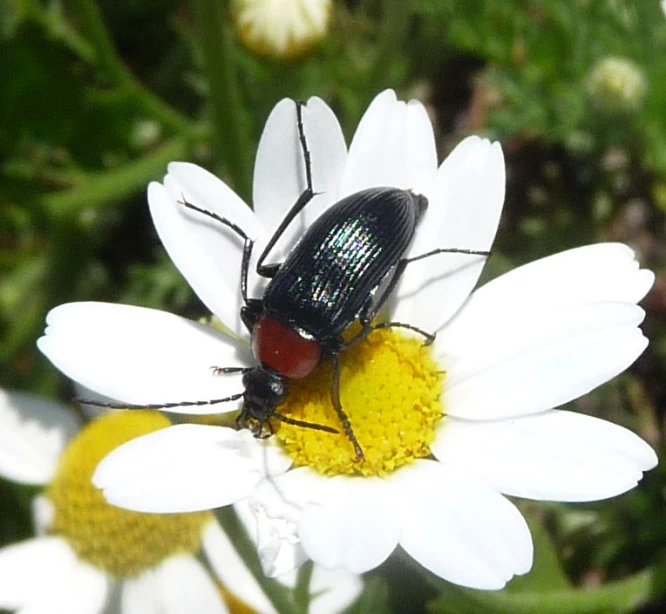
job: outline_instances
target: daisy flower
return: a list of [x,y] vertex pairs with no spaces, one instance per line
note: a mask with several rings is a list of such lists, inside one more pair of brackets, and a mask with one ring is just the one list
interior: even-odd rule
[[[105,415],[81,428],[77,414],[56,402],[26,394],[0,391],[0,476],[19,483],[44,487],[44,493],[36,496],[32,506],[37,537],[0,549],[0,608],[40,613],[61,612],[88,614],[103,612],[228,613],[225,603],[244,604],[244,611],[271,614],[276,612],[210,512],[162,515],[137,513],[109,505],[91,482],[91,475],[100,459],[113,447],[133,437],[168,427],[169,421],[156,411],[120,412]],[[311,590],[320,593],[313,599],[311,613],[327,614],[340,611],[355,599],[361,590],[359,577],[330,572],[314,567]],[[224,590],[195,557],[201,548],[223,584]],[[293,576],[280,580],[293,587],[297,578]]]
[[[114,451],[99,466],[93,479],[110,502],[131,509],[156,512],[196,511],[234,503],[242,517],[254,516],[258,549],[265,573],[275,576],[311,559],[325,567],[361,573],[379,566],[399,544],[416,561],[442,578],[469,587],[497,589],[532,566],[532,540],[522,515],[505,495],[561,501],[588,501],[611,497],[632,488],[657,459],[651,448],[630,431],[599,419],[556,408],[599,386],[627,368],[648,345],[638,326],[645,314],[636,304],[653,284],[653,273],[639,269],[631,249],[621,244],[600,244],[567,251],[519,268],[472,292],[485,262],[483,257],[447,253],[409,264],[383,315],[438,335],[431,347],[402,330],[380,329],[341,355],[340,398],[365,455],[359,463],[346,436],[276,423],[274,437],[262,441],[230,428],[183,424],[137,439]],[[137,405],[225,398],[243,390],[239,374],[216,375],[210,367],[255,365],[239,315],[241,240],[226,228],[178,203],[182,199],[234,221],[258,242],[256,255],[305,186],[304,163],[298,140],[295,103],[284,99],[271,113],[259,144],[254,177],[253,212],[226,185],[196,165],[172,163],[163,183],[150,184],[147,196],[155,225],[168,253],[209,310],[227,327],[229,334],[162,312],[121,305],[76,302],[52,310],[40,348],[67,376],[100,393]],[[349,194],[374,186],[393,186],[424,194],[430,203],[407,255],[414,256],[443,246],[487,251],[492,245],[504,199],[505,171],[501,146],[475,137],[466,138],[438,168],[433,130],[425,109],[419,102],[399,102],[391,90],[376,97],[360,122],[348,151],[335,115],[321,99],[311,98],[303,108],[304,129],[311,155],[315,197],[280,241],[270,261],[278,262],[321,212]],[[280,414],[339,428],[330,400],[331,367],[325,362],[309,378],[293,382]],[[238,410],[239,402],[181,408],[194,413]],[[261,281],[251,277],[249,296],[261,297]]]
[[332,13],[332,0],[233,0],[231,6],[232,17],[240,40],[248,48],[256,53],[275,58],[293,58],[303,55],[323,39],[328,30]]

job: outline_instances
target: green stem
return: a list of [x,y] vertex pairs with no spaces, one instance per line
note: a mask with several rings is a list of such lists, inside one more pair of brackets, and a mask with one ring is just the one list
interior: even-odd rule
[[190,128],[189,120],[152,93],[131,73],[117,53],[96,0],[71,0],[81,21],[85,35],[94,52],[96,66],[107,74],[108,78],[117,86],[122,88],[135,97],[138,104],[148,117],[158,119],[173,130],[179,132]]
[[[504,591],[498,592],[475,591],[447,585],[433,608],[434,612],[447,611],[450,606],[458,607],[463,611],[481,611],[493,614],[558,614],[565,612],[569,614],[595,614],[626,613],[633,612],[665,592],[666,565],[659,564],[625,579],[607,583],[597,588],[548,591],[536,593]],[[442,589],[441,581],[434,581],[435,585]]]
[[95,53],[89,42],[72,26],[63,13],[61,5],[51,5],[47,11],[41,4],[39,0],[24,0],[23,9],[32,21],[40,25],[51,38],[66,47],[85,62],[94,65]]
[[301,612],[306,613],[309,611],[309,605],[311,598],[311,582],[314,569],[314,564],[312,561],[308,561],[301,566],[298,573],[297,583],[294,588],[294,597],[295,601],[299,606]]
[[[282,614],[293,614],[300,611],[292,599],[292,591],[275,581],[266,577],[263,572],[257,553],[255,545],[249,537],[245,528],[231,505],[214,510],[216,516],[238,553],[261,588],[276,610]],[[303,612],[307,612],[307,603]]]
[[228,21],[228,3],[222,0],[192,0],[197,26],[197,38],[200,42],[205,73],[209,87],[209,102],[212,119],[215,172],[221,174],[223,167],[227,170],[234,187],[241,197],[250,203],[253,157],[253,144],[250,136],[247,112],[238,87],[237,70],[233,60],[234,40],[232,30]]
[[82,175],[80,181],[68,190],[48,193],[37,197],[43,206],[56,218],[73,215],[86,208],[95,208],[110,205],[116,206],[128,197],[145,188],[150,180],[160,178],[165,173],[167,165],[172,160],[187,158],[194,135],[190,130],[190,134],[174,138],[150,154],[112,170],[98,173],[89,173]]
[[384,0],[383,5],[383,16],[380,28],[375,59],[373,64],[372,77],[374,82],[383,87],[387,78],[392,74],[391,66],[403,51],[403,42],[407,31],[412,10],[412,0]]

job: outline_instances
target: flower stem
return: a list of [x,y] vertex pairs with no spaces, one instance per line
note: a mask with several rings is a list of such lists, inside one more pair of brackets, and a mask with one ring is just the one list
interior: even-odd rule
[[238,87],[237,70],[233,59],[234,41],[233,32],[228,21],[228,3],[222,0],[193,0],[193,4],[197,27],[197,38],[200,42],[203,59],[204,69],[209,87],[209,100],[212,123],[213,152],[217,174],[221,174],[223,167],[227,170],[234,187],[241,197],[250,203],[253,154],[253,148],[249,131],[248,116]]
[[190,128],[190,121],[173,108],[151,92],[131,73],[117,53],[113,42],[104,21],[96,0],[72,0],[75,10],[81,21],[86,39],[93,49],[95,63],[117,87],[123,88],[127,92],[136,98],[136,102],[143,112],[151,118],[157,119],[172,130],[179,132]]
[[396,57],[400,57],[404,49],[403,42],[409,26],[409,18],[412,11],[412,0],[384,0],[382,12],[383,16],[380,28],[375,59],[373,64],[372,73],[373,82],[381,89],[389,85],[395,73],[393,69],[396,61]]
[[149,181],[162,176],[168,163],[173,160],[186,158],[192,142],[199,134],[191,129],[187,134],[176,137],[169,141],[153,152],[139,159],[125,164],[115,169],[98,173],[82,173],[74,185],[69,189],[45,194],[36,198],[48,211],[51,216],[57,218],[75,215],[84,209],[102,207],[108,205],[116,206],[129,196],[143,190]]
[[610,582],[596,588],[525,592],[502,591],[496,592],[476,591],[451,585],[446,585],[440,580],[433,580],[432,584],[441,590],[441,595],[433,605],[433,612],[454,610],[487,612],[493,614],[557,614],[564,612],[571,614],[598,614],[603,612],[626,613],[635,611],[660,595],[664,595],[666,591],[666,566],[663,562],[651,568],[624,579]]

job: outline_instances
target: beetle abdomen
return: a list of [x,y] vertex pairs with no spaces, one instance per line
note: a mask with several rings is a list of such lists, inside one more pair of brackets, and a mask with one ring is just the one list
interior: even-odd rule
[[402,257],[411,242],[419,216],[427,204],[426,198],[398,188],[372,188],[348,196],[324,212],[306,232],[288,256],[269,285],[263,299],[264,309],[287,323],[295,322],[301,328],[316,337],[323,338],[337,335],[346,328],[361,310],[372,293]]

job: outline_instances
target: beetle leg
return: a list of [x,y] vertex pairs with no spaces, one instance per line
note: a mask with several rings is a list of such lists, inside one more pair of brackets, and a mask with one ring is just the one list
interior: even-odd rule
[[211,369],[213,375],[221,375],[231,373],[245,373],[251,370],[253,367],[226,367],[212,366]]
[[340,432],[338,430],[332,427],[304,421],[293,419],[278,413],[274,412],[271,417],[276,419],[287,424],[310,429],[322,431],[334,434],[338,434]]
[[275,263],[267,265],[261,265],[261,267],[258,267],[258,273],[264,277],[269,278],[267,279],[272,279],[278,271],[281,265],[280,263]]
[[390,280],[380,295],[374,302],[370,301],[359,316],[362,327],[358,334],[342,345],[342,349],[346,349],[359,342],[369,335],[375,327],[372,323],[374,319],[379,312],[399,281],[409,261],[404,259],[399,261],[395,267]]
[[269,241],[259,258],[256,269],[258,274],[264,277],[271,278],[274,276],[279,268],[280,264],[276,264],[264,265],[263,262],[291,222],[301,212],[317,193],[314,192],[312,180],[311,157],[307,144],[302,116],[302,108],[305,103],[297,102],[296,105],[298,134],[304,161],[306,180],[306,187],[290,210],[284,218]]
[[241,309],[240,313],[241,319],[250,333],[251,333],[257,320],[261,314],[263,309],[262,302],[260,299],[249,299],[246,304]]
[[336,349],[337,352],[347,349],[364,339],[373,330],[372,321],[373,317],[372,314],[374,310],[373,308],[372,297],[370,297],[359,314],[358,319],[361,325],[361,330],[353,337],[347,341],[343,341]]
[[353,338],[342,345],[344,350],[363,339],[376,328],[400,327],[415,331],[425,337],[425,345],[429,345],[434,342],[435,336],[409,324],[394,322],[388,322],[372,326],[372,322],[383,306],[387,299],[392,293],[403,274],[408,264],[442,253],[456,253],[489,257],[491,255],[490,251],[453,248],[439,248],[414,257],[401,259],[396,266],[389,282],[377,300],[372,303],[371,308],[358,316],[362,326],[361,331]]
[[409,324],[398,322],[384,322],[373,326],[372,330],[395,327],[404,328],[415,332],[421,335],[425,338],[424,345],[431,345],[434,341],[436,337],[436,334],[432,334],[425,331],[415,326]]
[[263,262],[291,222],[305,207],[312,199],[316,195],[309,186],[299,197],[294,205],[284,218],[266,246],[259,258],[256,269],[259,275],[270,278],[274,276],[281,264],[276,264],[264,265]]
[[477,255],[487,257],[491,255],[491,251],[481,250],[476,250],[457,248],[438,248],[423,254],[402,260],[408,264],[409,263],[421,260],[438,254],[447,253],[454,253],[470,255]]
[[349,419],[347,415],[344,411],[341,404],[339,391],[340,385],[340,362],[337,356],[333,356],[334,370],[331,395],[333,407],[338,415],[339,419],[348,438],[353,445],[356,456],[356,461],[359,462],[365,458],[361,447],[354,433]]

